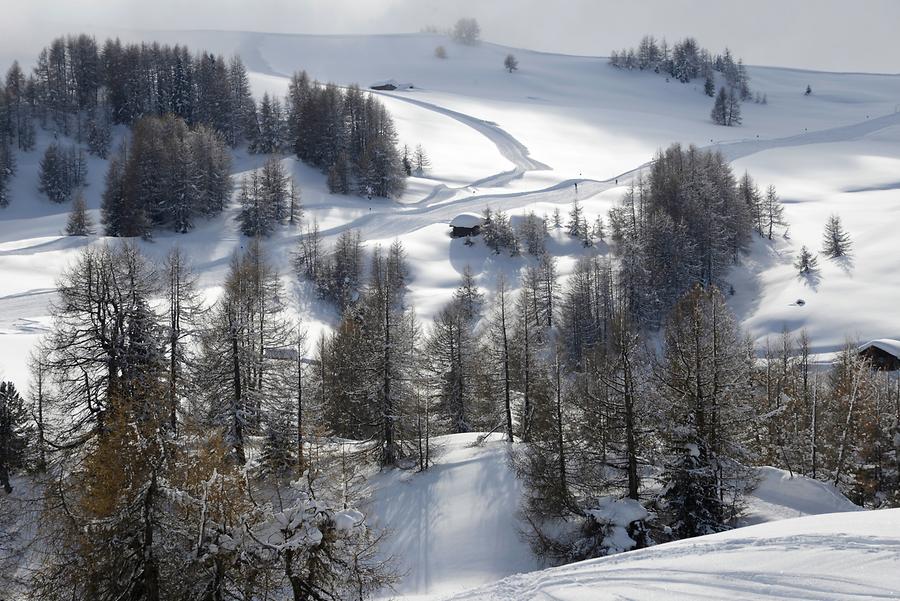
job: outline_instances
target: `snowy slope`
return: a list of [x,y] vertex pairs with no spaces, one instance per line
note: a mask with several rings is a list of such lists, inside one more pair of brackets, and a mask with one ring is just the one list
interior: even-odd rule
[[811,601],[897,599],[900,595],[900,509],[867,512],[827,514],[786,520],[738,529],[723,533],[670,543],[647,549],[508,578],[494,584],[449,597],[447,601],[544,601],[657,600],[744,600],[801,599]]
[[[478,434],[440,436],[434,440],[437,448],[435,466],[420,474],[394,470],[377,475],[372,481],[374,500],[368,510],[374,522],[390,529],[382,550],[384,555],[393,557],[404,576],[395,588],[402,599],[431,599],[513,575],[539,570],[539,564],[519,535],[524,525],[516,518],[521,499],[521,486],[508,462],[509,445],[502,436],[493,435],[482,445],[474,445]],[[811,515],[862,510],[829,485],[800,476],[793,477],[778,468],[762,467],[757,470],[758,487],[747,498],[748,512],[743,524],[755,524]]]
[[749,525],[811,515],[860,511],[863,509],[849,500],[832,485],[800,475],[792,475],[787,471],[774,467],[764,466],[756,469],[757,484],[754,490],[746,496],[747,510],[741,524]]
[[396,470],[381,474],[373,480],[374,500],[371,510],[375,523],[389,528],[389,534],[381,552],[395,557],[402,571],[408,571],[395,590],[406,598],[449,593],[495,580],[513,573],[533,571],[539,566],[529,549],[518,537],[520,525],[516,517],[521,498],[521,484],[507,464],[508,443],[496,434],[481,446],[474,446],[478,434],[460,434],[435,438],[437,463],[425,473],[417,474]]
[[[674,141],[716,146],[734,161],[737,172],[749,169],[761,184],[775,183],[788,203],[791,240],[758,241],[744,267],[735,271],[733,306],[758,343],[783,329],[808,328],[816,352],[832,353],[848,338],[900,338],[900,315],[893,308],[900,265],[891,229],[897,221],[897,175],[900,159],[900,76],[840,74],[751,67],[752,88],[768,96],[768,105],[745,104],[743,127],[721,129],[708,121],[709,101],[694,84],[673,83],[656,74],[616,71],[601,58],[564,56],[512,49],[520,60],[520,72],[506,74],[501,61],[511,49],[487,43],[466,48],[437,35],[325,36],[200,32],[109,32],[182,43],[225,53],[240,52],[250,69],[255,92],[285,92],[289,72],[302,68],[323,81],[371,83],[388,79],[412,82],[415,89],[381,95],[396,118],[402,142],[426,146],[434,166],[425,178],[412,178],[407,194],[397,202],[328,196],[321,173],[289,161],[302,188],[308,217],[317,219],[329,238],[350,227],[360,229],[364,239],[386,241],[400,238],[409,249],[413,272],[412,301],[426,321],[449,296],[461,270],[470,263],[487,287],[501,270],[514,276],[525,260],[506,261],[486,256],[482,247],[465,248],[446,238],[444,224],[461,212],[482,210],[486,206],[521,213],[532,208],[543,214],[574,200],[573,179],[580,179],[579,195],[590,216],[603,213],[618,199],[630,173],[651,159],[655,150]],[[59,240],[68,207],[51,205],[36,192],[36,168],[46,138],[33,153],[20,157],[12,205],[0,213],[0,313],[0,372],[22,381],[25,355],[46,321],[46,302],[56,277],[83,241]],[[146,251],[162,256],[174,242],[189,248],[207,285],[217,284],[230,253],[243,242],[233,226],[233,209],[183,237],[160,233]],[[823,223],[831,211],[840,212],[857,245],[852,263],[824,262],[816,281],[798,280],[790,264],[801,243],[817,249]],[[336,316],[299,287],[297,310],[323,327],[333,323]],[[268,244],[284,271],[297,232],[285,230]],[[88,206],[98,207],[105,165],[93,159],[89,166]],[[561,276],[581,250],[560,240]],[[237,156],[235,176],[259,165],[259,157]],[[435,59],[432,50],[440,43],[448,48],[447,60]],[[803,97],[806,84],[812,85],[813,96]]]

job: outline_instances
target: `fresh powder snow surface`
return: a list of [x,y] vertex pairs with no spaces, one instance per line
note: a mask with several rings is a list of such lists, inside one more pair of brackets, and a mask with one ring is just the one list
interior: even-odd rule
[[747,600],[799,599],[811,601],[887,600],[900,598],[900,509],[853,513],[836,513],[790,519],[747,527],[518,576],[513,576],[491,585],[447,597],[447,601],[566,601],[639,600],[667,601],[696,600]]

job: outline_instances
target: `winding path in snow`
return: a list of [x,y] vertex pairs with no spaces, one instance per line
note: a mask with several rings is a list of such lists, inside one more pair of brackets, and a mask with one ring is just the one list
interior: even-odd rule
[[422,100],[376,90],[368,90],[369,92],[409,104],[453,119],[473,129],[493,143],[500,154],[513,165],[513,169],[496,173],[461,186],[451,187],[442,183],[436,185],[428,195],[412,204],[417,205],[429,205],[447,202],[457,194],[469,188],[486,187],[497,188],[523,176],[527,171],[552,170],[550,166],[532,158],[526,146],[494,122],[485,120]]
[[[391,210],[369,213],[349,222],[321,232],[326,236],[336,235],[347,229],[359,229],[364,239],[382,239],[396,237],[436,223],[448,222],[460,212],[479,212],[488,206],[496,210],[510,210],[538,202],[565,204],[572,202],[576,197],[574,185],[579,184],[577,198],[583,201],[616,186],[627,185],[634,176],[653,162],[649,161],[630,170],[605,180],[583,179],[567,179],[545,188],[506,193],[479,194],[450,201],[458,192],[466,187],[486,186],[499,187],[531,170],[549,170],[553,168],[531,158],[527,147],[495,123],[487,121],[420,100],[393,94],[382,94],[452,118],[478,131],[496,145],[501,155],[515,165],[514,170],[494,175],[457,189],[440,184],[427,196],[420,201]],[[842,142],[856,140],[891,126],[900,125],[900,113],[894,113],[857,123],[780,138],[732,141],[710,144],[701,148],[719,150],[729,162],[769,149],[806,145]]]

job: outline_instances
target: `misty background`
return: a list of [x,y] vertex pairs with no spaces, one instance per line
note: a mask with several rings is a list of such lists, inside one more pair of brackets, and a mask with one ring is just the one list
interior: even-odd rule
[[105,37],[120,31],[198,29],[298,33],[345,34],[398,33],[416,32],[430,24],[444,29],[464,15],[478,18],[485,41],[549,52],[606,56],[613,49],[636,45],[642,35],[649,33],[672,41],[692,34],[705,47],[719,51],[727,46],[749,64],[784,66],[834,71],[900,72],[900,2],[893,0],[756,0],[749,2],[694,0],[645,0],[628,2],[605,0],[122,0],[0,0],[0,65],[4,70],[14,57],[30,65],[37,51],[55,36],[84,31]]

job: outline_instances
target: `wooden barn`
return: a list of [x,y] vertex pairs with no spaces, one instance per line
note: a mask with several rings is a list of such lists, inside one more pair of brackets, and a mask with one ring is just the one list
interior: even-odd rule
[[453,238],[458,238],[478,236],[484,221],[482,216],[472,213],[463,213],[455,217],[449,224],[451,229],[450,236]]
[[859,353],[869,359],[875,369],[886,371],[893,371],[900,370],[900,340],[888,339],[877,339],[869,342],[859,347]]

